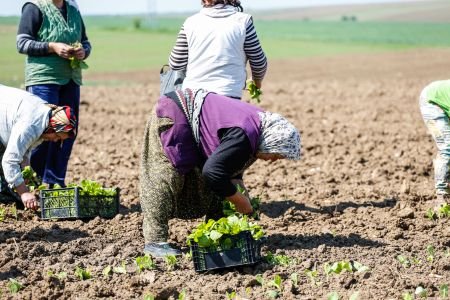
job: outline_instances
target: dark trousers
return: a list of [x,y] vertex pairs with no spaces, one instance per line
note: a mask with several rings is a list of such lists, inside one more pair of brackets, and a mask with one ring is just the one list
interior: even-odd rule
[[[51,184],[58,184],[65,187],[65,178],[69,159],[75,139],[67,139],[62,143],[44,142],[33,150],[30,163],[35,172],[41,177],[44,183]],[[62,106],[69,106],[73,109],[78,121],[80,97],[80,86],[71,80],[65,85],[47,84],[28,86],[27,91],[37,96],[51,104]]]

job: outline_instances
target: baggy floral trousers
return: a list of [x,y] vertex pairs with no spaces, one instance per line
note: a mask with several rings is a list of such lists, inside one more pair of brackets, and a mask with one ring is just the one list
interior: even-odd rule
[[186,174],[182,175],[175,169],[165,154],[160,139],[160,134],[174,125],[170,118],[158,118],[154,108],[146,126],[141,155],[140,178],[140,201],[143,213],[143,231],[145,243],[154,242],[167,242],[169,230],[168,223],[170,218],[190,219],[199,218],[206,215],[214,219],[222,213],[222,199],[216,195],[207,187],[202,179],[201,169],[197,168]]

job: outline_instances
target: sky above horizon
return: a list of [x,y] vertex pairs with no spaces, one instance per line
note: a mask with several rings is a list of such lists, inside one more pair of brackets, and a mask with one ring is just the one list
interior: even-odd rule
[[[112,14],[140,14],[152,12],[161,13],[169,13],[192,12],[201,9],[201,0],[129,0],[125,1],[121,0],[76,0],[83,15]],[[325,5],[358,4],[389,2],[406,2],[409,0],[279,0],[275,1],[267,0],[241,0],[244,9],[253,10],[263,10],[310,6]],[[22,5],[28,1],[22,0],[0,0],[0,16],[20,15]]]

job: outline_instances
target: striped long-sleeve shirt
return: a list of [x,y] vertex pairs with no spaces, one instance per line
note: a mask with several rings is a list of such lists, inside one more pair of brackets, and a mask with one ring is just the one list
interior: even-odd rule
[[191,88],[203,88],[221,94],[241,98],[242,90],[245,86],[246,75],[245,68],[247,60],[250,66],[252,78],[256,80],[263,80],[267,70],[267,59],[260,44],[251,15],[238,12],[231,6],[224,6],[220,5],[212,8],[204,8],[197,14],[187,19],[179,32],[176,43],[170,55],[169,62],[172,69],[177,70],[187,69],[187,74],[183,86]]

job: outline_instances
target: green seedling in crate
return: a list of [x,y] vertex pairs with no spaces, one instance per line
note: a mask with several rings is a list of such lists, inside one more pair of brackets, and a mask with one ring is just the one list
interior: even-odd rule
[[254,239],[257,240],[264,236],[264,233],[261,226],[248,222],[248,217],[246,216],[239,217],[234,215],[228,217],[219,219],[218,221],[210,220],[206,223],[204,222],[198,225],[196,229],[188,236],[187,243],[190,247],[192,241],[198,242],[199,247],[206,248],[210,250],[219,249],[228,249],[233,248],[232,241],[228,236],[238,235],[240,233],[244,231],[249,231]]
[[80,267],[76,267],[75,273],[73,274],[81,280],[87,280],[92,278],[92,275],[89,269],[84,269]]
[[23,287],[23,285],[18,281],[15,278],[11,278],[9,279],[8,288],[11,294],[15,294],[19,292]]

